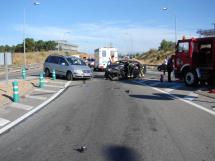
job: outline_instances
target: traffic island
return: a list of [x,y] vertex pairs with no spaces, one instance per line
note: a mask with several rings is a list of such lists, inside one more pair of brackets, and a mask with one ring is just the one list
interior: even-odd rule
[[[13,102],[13,87],[12,83],[13,81],[11,80],[9,81],[7,82],[9,83],[4,82],[0,82],[0,107]],[[35,87],[34,88],[34,84],[37,84],[38,81],[35,77],[35,79],[29,80],[18,80],[19,96],[22,97],[27,94],[32,92]]]

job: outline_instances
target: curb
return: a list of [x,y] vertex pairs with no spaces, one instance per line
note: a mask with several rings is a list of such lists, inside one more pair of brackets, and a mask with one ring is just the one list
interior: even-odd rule
[[196,93],[200,95],[214,99],[215,99],[215,94],[213,94],[205,92],[199,90],[194,92],[195,93]]
[[67,89],[67,86],[68,88],[71,82],[70,80],[69,83],[68,81],[65,85],[65,88],[60,90],[52,96],[47,100],[36,107],[32,110],[26,113],[22,116],[12,122],[8,124],[2,128],[0,130],[0,135],[1,135],[6,132],[20,123],[24,120],[31,116],[32,115],[36,112],[40,110],[46,106],[48,104],[55,99]]

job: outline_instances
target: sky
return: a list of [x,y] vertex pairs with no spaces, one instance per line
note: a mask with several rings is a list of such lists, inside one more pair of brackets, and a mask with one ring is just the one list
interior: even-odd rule
[[[24,11],[25,9],[25,35],[36,40],[66,40],[71,43],[79,45],[79,51],[93,53],[95,48],[103,47],[111,44],[118,49],[121,53],[134,52],[144,52],[152,48],[157,48],[163,38],[164,39],[174,41],[175,39],[175,18],[176,20],[176,26],[177,38],[179,39],[184,35],[187,37],[198,37],[196,33],[197,29],[208,29],[213,28],[213,23],[215,23],[215,16],[214,12],[215,0],[36,0],[41,4],[36,6],[34,4],[35,0],[0,0],[1,2],[0,6],[1,10],[0,19],[0,45],[6,45],[4,44],[14,45],[23,41]],[[161,10],[165,7],[168,10]]]

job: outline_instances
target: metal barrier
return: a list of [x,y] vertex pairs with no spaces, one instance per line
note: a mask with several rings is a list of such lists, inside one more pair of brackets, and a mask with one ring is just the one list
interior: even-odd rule
[[[9,72],[14,71],[21,71],[23,65],[10,65],[9,64],[8,69]],[[42,66],[42,64],[29,64],[28,66],[27,64],[27,69],[32,69],[37,68]],[[4,73],[5,71],[5,66],[0,66],[0,73]]]

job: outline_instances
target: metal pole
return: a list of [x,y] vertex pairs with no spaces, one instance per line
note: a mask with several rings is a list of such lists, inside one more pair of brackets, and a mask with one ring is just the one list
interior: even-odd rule
[[8,92],[8,66],[7,57],[7,53],[4,53],[4,58],[5,72],[5,78],[7,90]]
[[23,43],[24,57],[24,65],[26,69],[26,45],[25,36],[25,32],[26,18],[26,10],[24,7],[24,13],[23,17],[24,15],[23,20],[23,40],[24,38]]
[[176,15],[174,15],[174,16],[175,21],[174,19],[175,23],[174,21],[175,27],[175,46],[177,43],[177,22]]
[[59,53],[59,39],[58,41],[58,55]]

